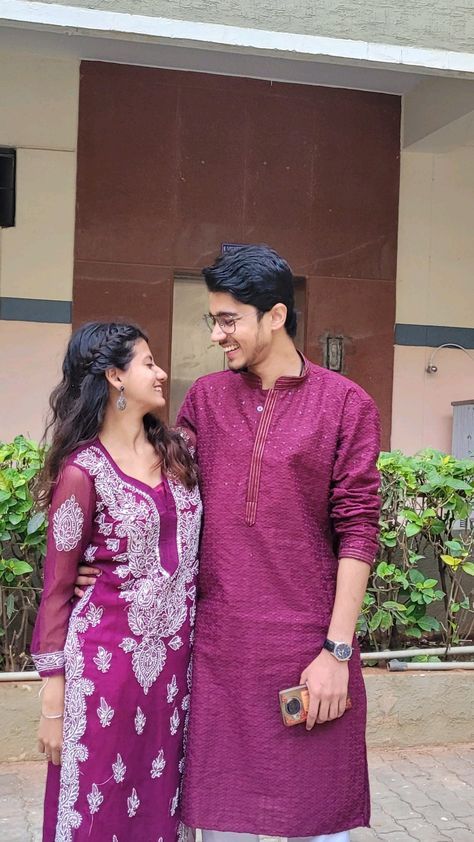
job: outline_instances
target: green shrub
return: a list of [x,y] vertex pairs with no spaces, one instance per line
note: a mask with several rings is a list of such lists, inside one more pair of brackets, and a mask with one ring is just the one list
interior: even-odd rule
[[38,445],[18,435],[9,445],[0,442],[0,670],[14,671],[21,670],[30,665],[28,649],[32,628],[41,590],[42,563],[45,551],[46,526],[44,513],[35,512],[31,491],[32,482],[43,464],[44,452]]
[[[380,549],[369,583],[358,625],[358,632],[370,649],[397,648],[435,637],[450,645],[471,637],[473,612],[469,596],[469,584],[474,573],[473,551],[474,547],[474,530],[470,518],[474,508],[474,460],[462,461],[434,450],[426,450],[412,457],[405,456],[400,452],[381,453],[379,460],[382,502]],[[421,570],[427,567],[425,559],[434,561],[432,576],[426,576]],[[430,612],[436,606],[439,619]]]

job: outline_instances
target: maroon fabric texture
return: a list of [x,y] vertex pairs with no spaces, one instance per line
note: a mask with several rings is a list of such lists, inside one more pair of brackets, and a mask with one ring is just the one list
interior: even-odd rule
[[[199,379],[187,395],[177,422],[195,433],[204,507],[190,727],[182,802],[183,820],[192,827],[293,837],[331,834],[369,823],[369,795],[365,742],[366,698],[357,649],[351,661],[349,691],[354,705],[342,718],[307,732],[303,727],[284,728],[278,706],[278,690],[298,683],[301,672],[321,649],[332,614],[339,557],[349,556],[370,564],[376,555],[379,509],[377,459],[379,448],[379,417],[372,399],[353,382],[308,362],[301,378],[281,378],[272,390],[263,392],[259,379],[250,374],[218,373]],[[254,523],[245,518],[250,478],[255,474],[255,458],[261,459]],[[269,399],[274,405],[263,447],[255,448],[259,424],[268,424],[264,407]]]

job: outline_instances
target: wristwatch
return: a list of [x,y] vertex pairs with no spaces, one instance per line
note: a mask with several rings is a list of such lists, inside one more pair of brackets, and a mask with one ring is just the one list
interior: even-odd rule
[[353,648],[351,645],[344,642],[339,642],[326,639],[322,647],[327,650],[339,661],[348,661],[351,657],[353,652]]

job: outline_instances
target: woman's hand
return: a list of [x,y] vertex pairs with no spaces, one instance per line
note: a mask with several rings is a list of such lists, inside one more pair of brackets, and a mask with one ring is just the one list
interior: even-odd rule
[[[45,755],[46,759],[56,765],[60,765],[63,739],[63,720],[62,716],[64,709],[64,675],[56,675],[46,680],[41,691],[42,704],[41,709],[42,713],[38,729],[38,750]],[[57,716],[61,713],[61,718],[47,718]]]
[[83,587],[87,587],[89,585],[94,585],[97,577],[101,575],[101,571],[87,565],[82,565],[78,567],[78,574],[76,578],[74,592],[75,596],[82,598],[84,595]]

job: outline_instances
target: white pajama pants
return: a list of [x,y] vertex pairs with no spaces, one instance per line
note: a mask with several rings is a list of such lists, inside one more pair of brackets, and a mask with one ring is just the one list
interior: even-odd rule
[[[202,830],[202,836],[203,842],[259,842],[259,836],[250,834]],[[294,837],[288,840],[288,842],[350,842],[349,832],[345,831],[336,834],[322,835],[310,837]]]

